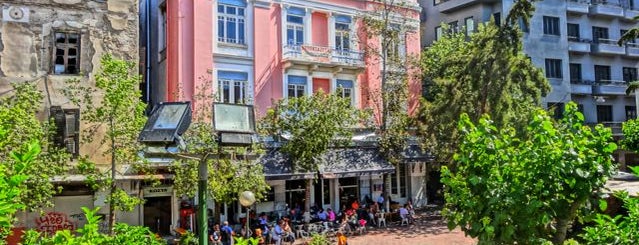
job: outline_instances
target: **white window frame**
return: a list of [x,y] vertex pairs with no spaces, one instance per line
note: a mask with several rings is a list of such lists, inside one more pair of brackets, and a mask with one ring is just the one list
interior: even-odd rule
[[[248,87],[249,82],[241,80],[223,79],[218,79],[218,102],[230,103],[235,104],[249,104]],[[224,90],[224,86],[226,83],[229,86],[228,101],[225,101]],[[239,84],[240,86],[240,94],[238,95],[235,94],[235,86]]]
[[[246,45],[247,41],[247,24],[246,22],[247,8],[238,6],[224,4],[218,3],[217,5],[216,12],[218,17],[218,21],[216,23],[218,29],[220,21],[224,22],[224,31],[223,29],[224,36],[220,38],[219,29],[216,34],[219,42],[223,43],[227,43],[241,45]],[[235,20],[235,38],[230,38],[227,27],[230,20]],[[236,14],[227,14],[227,8],[236,8]],[[243,32],[244,40],[239,39],[240,37],[240,24],[242,24],[244,28]],[[217,9],[221,6],[225,7],[224,8],[224,13],[220,13]],[[239,15],[240,9],[243,11],[243,15]]]
[[159,8],[158,27],[158,52],[161,52],[166,49],[167,41],[167,31],[166,33],[167,27],[167,15],[166,2],[164,2],[157,8]]
[[[300,45],[304,44],[305,40],[305,35],[304,24],[301,24],[288,22],[287,25],[287,33],[285,34],[286,36],[287,41],[286,41],[288,45]],[[302,31],[302,38],[303,42],[299,44],[297,43],[298,35],[297,37],[299,29],[300,30]],[[291,29],[293,30],[293,34],[292,43],[289,43],[290,40],[292,40],[288,38],[288,30],[289,30]]]
[[[348,51],[352,50],[351,39],[351,33],[352,27],[350,23],[335,22],[335,27],[335,49],[341,51]],[[337,26],[339,24],[346,24],[348,25],[348,29],[344,30],[345,29],[338,29]],[[344,44],[348,44],[348,48],[344,50]],[[338,41],[337,39],[339,39],[339,43]]]
[[[294,84],[287,84],[287,91],[286,95],[288,99],[289,98],[292,96],[289,96],[291,88],[292,89],[294,89],[293,92],[294,96],[293,97],[299,98],[307,95],[307,91],[308,85]],[[298,90],[299,91],[302,90],[304,94],[300,95],[298,94]]]

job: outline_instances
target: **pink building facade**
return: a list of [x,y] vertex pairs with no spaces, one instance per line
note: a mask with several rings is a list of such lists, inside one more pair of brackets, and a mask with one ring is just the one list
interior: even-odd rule
[[[277,100],[293,97],[308,96],[321,90],[325,92],[339,92],[342,96],[350,98],[352,105],[358,108],[377,108],[375,96],[380,96],[382,67],[378,57],[366,54],[365,50],[379,45],[379,37],[364,35],[362,16],[377,12],[379,6],[374,1],[354,0],[149,0],[159,7],[158,15],[154,17],[152,7],[150,23],[158,23],[158,48],[149,48],[151,55],[158,55],[158,59],[150,57],[151,73],[156,70],[157,80],[150,85],[153,98],[150,103],[164,101],[191,101],[199,92],[212,93],[218,101],[229,103],[244,103],[254,105],[259,117]],[[375,201],[384,188],[388,190],[394,202],[405,203],[410,198],[417,207],[426,203],[424,180],[424,162],[407,162],[396,169],[381,159],[375,149],[351,149],[344,153],[354,155],[354,160],[337,159],[382,168],[354,169],[337,174],[324,173],[311,189],[311,203],[319,207],[337,210],[355,200],[362,200],[366,196]],[[296,206],[304,197],[304,175],[286,175],[279,172],[266,178],[272,191],[267,200],[256,204],[256,212],[278,212]],[[401,2],[403,15],[392,17],[408,27],[393,48],[406,61],[410,56],[417,57],[420,51],[419,26],[419,6],[416,0],[395,0]],[[409,80],[409,112],[415,110],[421,91],[420,80]],[[223,218],[233,222],[243,210],[238,204],[226,206]],[[268,152],[265,157],[279,163],[281,155],[276,152]],[[384,184],[384,174],[388,177]],[[412,74],[418,71],[408,70]]]
[[[322,1],[286,0],[263,1],[259,0],[166,0],[167,25],[166,72],[166,90],[161,93],[164,101],[191,100],[198,89],[211,88],[218,100],[231,103],[246,103],[254,105],[261,116],[276,100],[294,96],[307,96],[318,91],[333,92],[342,87],[342,95],[351,98],[353,105],[359,108],[372,108],[374,91],[381,88],[380,70],[382,66],[374,58],[364,54],[364,50],[380,40],[375,37],[367,37],[363,34],[361,17],[377,10],[375,1],[347,0],[326,0]],[[408,22],[414,25],[415,31],[404,33],[398,51],[405,56],[417,56],[420,50],[419,29],[419,7],[416,1],[402,1]],[[409,82],[411,111],[415,109],[420,93],[420,83],[416,79]]]

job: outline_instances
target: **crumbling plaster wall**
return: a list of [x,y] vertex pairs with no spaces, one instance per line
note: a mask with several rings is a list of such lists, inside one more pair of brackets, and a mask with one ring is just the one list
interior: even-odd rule
[[[29,19],[26,23],[6,21],[0,22],[0,94],[7,94],[11,89],[11,82],[30,82],[37,83],[46,96],[39,116],[43,119],[48,117],[50,106],[61,106],[65,108],[76,108],[62,93],[66,80],[73,78],[81,79],[84,83],[95,84],[93,76],[99,67],[100,58],[103,54],[110,53],[117,57],[138,63],[138,0],[2,0],[0,7],[11,6],[26,7],[29,11]],[[54,34],[55,30],[72,30],[80,33],[80,75],[54,75],[52,71],[54,46]],[[80,153],[84,155],[104,151],[97,140],[92,143],[81,143]],[[108,163],[108,159],[103,157],[99,154],[92,154],[95,161],[99,163]],[[96,95],[96,100],[100,101],[100,96]],[[81,122],[81,129],[86,126]],[[3,17],[0,11],[0,20]]]

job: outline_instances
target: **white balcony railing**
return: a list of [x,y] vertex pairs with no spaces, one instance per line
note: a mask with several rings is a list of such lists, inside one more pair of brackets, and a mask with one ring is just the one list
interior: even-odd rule
[[343,49],[338,49],[322,46],[300,44],[302,45],[285,45],[283,48],[283,58],[296,61],[312,63],[334,64],[356,66],[364,66],[364,54],[361,52]]

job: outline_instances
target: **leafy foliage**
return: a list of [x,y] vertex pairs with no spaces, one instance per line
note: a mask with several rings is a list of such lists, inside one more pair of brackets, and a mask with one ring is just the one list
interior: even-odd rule
[[247,238],[241,237],[233,237],[234,240],[236,245],[258,245],[260,240],[260,238],[254,237]]
[[250,147],[220,147],[217,141],[217,134],[212,125],[213,99],[209,84],[198,88],[194,98],[196,105],[193,118],[193,122],[183,136],[186,146],[184,157],[174,163],[171,170],[175,172],[174,187],[178,195],[194,196],[197,189],[198,171],[198,166],[201,159],[207,159],[208,173],[208,195],[219,203],[229,203],[236,200],[241,192],[249,190],[255,194],[257,200],[263,199],[269,187],[264,177],[262,166],[243,157],[249,155],[258,155],[261,150],[257,145]]
[[[10,155],[14,162],[12,172],[6,171],[6,165],[0,165],[0,241],[3,241],[10,233],[13,227],[15,220],[15,213],[19,210],[25,209],[26,205],[16,201],[24,191],[21,187],[23,183],[30,177],[25,173],[28,168],[37,158],[41,151],[40,144],[36,139],[27,144],[25,152],[11,151]],[[7,133],[0,124],[0,138],[5,137]]]
[[352,128],[356,126],[365,118],[366,114],[358,109],[351,107],[349,100],[334,94],[327,94],[320,92],[310,96],[306,96],[279,101],[267,111],[267,115],[260,122],[261,128],[266,134],[278,137],[285,136],[289,139],[284,141],[281,150],[292,159],[294,171],[316,172],[319,166],[318,158],[332,146],[343,146],[349,144],[352,136]]
[[594,219],[595,225],[584,228],[584,233],[580,235],[588,244],[627,244],[627,245],[639,243],[639,216],[639,199],[630,197],[627,192],[619,192],[614,195],[623,201],[623,207],[628,210],[628,215],[618,215],[614,217],[604,214],[597,214],[596,218]]
[[148,227],[136,226],[132,226],[122,223],[118,223],[114,228],[114,235],[110,236],[99,232],[99,226],[101,217],[97,215],[99,208],[93,210],[83,207],[82,209],[85,214],[87,222],[82,228],[77,229],[76,233],[69,230],[62,230],[57,232],[53,236],[49,237],[34,230],[28,230],[23,237],[22,244],[29,245],[83,245],[87,244],[102,245],[137,244],[160,245],[166,243],[150,231]]
[[95,87],[82,83],[77,78],[67,81],[67,89],[65,93],[71,100],[81,108],[83,121],[88,125],[83,131],[83,142],[97,142],[106,147],[102,154],[109,157],[111,161],[110,173],[102,172],[95,168],[95,164],[90,162],[89,157],[83,157],[79,169],[83,169],[88,176],[91,186],[109,190],[107,199],[109,206],[109,229],[113,230],[115,222],[115,210],[130,211],[142,202],[141,199],[131,196],[116,186],[115,179],[118,166],[129,164],[144,170],[144,163],[138,154],[142,148],[137,139],[139,133],[147,120],[144,114],[145,104],[139,100],[141,93],[139,89],[140,76],[135,73],[135,63],[118,59],[108,54],[101,57],[101,69],[95,76]]
[[611,155],[616,148],[609,128],[598,125],[593,129],[583,124],[583,115],[578,112],[575,103],[568,103],[561,121],[555,122],[541,109],[536,110],[531,121],[521,135],[517,135],[513,127],[499,127],[487,116],[482,117],[476,125],[467,114],[462,114],[459,124],[459,132],[461,136],[459,152],[453,157],[458,168],[454,173],[446,167],[442,167],[442,181],[446,187],[446,205],[443,213],[449,224],[449,228],[460,227],[468,235],[479,238],[480,244],[489,244],[538,243],[543,240],[552,238],[554,244],[560,244],[564,241],[567,229],[579,210],[595,192],[601,189],[616,168]]
[[[0,97],[0,127],[4,129],[4,134],[0,139],[0,161],[3,173],[7,176],[15,175],[20,171],[28,178],[20,184],[21,193],[12,201],[20,204],[24,204],[28,211],[32,211],[52,205],[52,197],[58,190],[50,181],[51,177],[64,175],[67,171],[70,156],[65,150],[58,147],[53,143],[53,137],[55,130],[53,123],[45,120],[43,122],[38,119],[38,113],[42,104],[43,95],[37,88],[35,84],[28,83],[12,84],[13,90],[11,96]],[[33,144],[26,143],[35,141],[39,142],[42,152],[33,159],[24,168],[9,152],[29,152]]]
[[621,143],[624,149],[631,150],[629,151],[639,152],[639,123],[636,119],[632,119],[627,121],[622,124],[622,132],[624,136],[622,140],[621,139]]
[[550,87],[541,70],[533,65],[531,61],[522,51],[521,34],[517,22],[520,17],[526,21],[534,9],[531,1],[516,1],[504,24],[500,26],[495,25],[494,21],[479,26],[478,31],[467,38],[461,33],[446,35],[423,52],[421,64],[424,75],[424,96],[418,116],[418,131],[423,139],[424,146],[436,155],[439,161],[449,162],[459,143],[459,135],[455,129],[461,114],[467,114],[471,121],[476,122],[485,114],[489,115],[497,126],[513,125],[519,132],[525,127],[535,106],[539,106],[542,96],[550,91]]
[[[282,99],[267,111],[266,116],[260,120],[261,131],[266,134],[277,138],[285,136],[286,140],[282,142],[281,151],[290,157],[295,172],[309,172],[314,173],[319,170],[319,157],[326,152],[331,146],[344,146],[350,143],[352,136],[352,129],[366,117],[365,113],[351,106],[350,101],[335,94],[326,94],[321,91],[313,95],[294,98]],[[305,211],[310,210],[310,191],[311,181],[308,179],[306,189]]]
[[330,245],[331,243],[329,239],[324,235],[320,234],[313,234],[309,242],[308,241],[308,245]]

